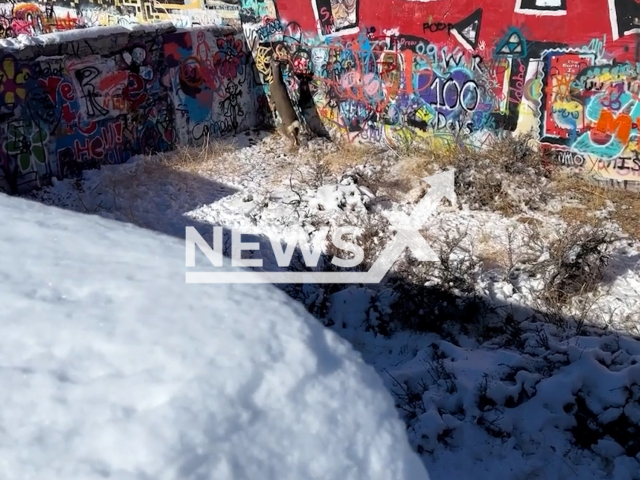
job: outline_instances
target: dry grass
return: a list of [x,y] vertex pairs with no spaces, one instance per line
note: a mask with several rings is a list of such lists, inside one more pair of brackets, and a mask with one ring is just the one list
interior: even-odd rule
[[223,173],[229,175],[236,176],[248,173],[248,167],[239,164],[232,154],[238,149],[237,140],[233,137],[224,137],[222,138],[209,138],[200,146],[180,146],[174,151],[159,156],[146,163],[150,164],[157,163],[163,170],[168,168],[183,172],[203,175]]
[[[110,196],[113,200],[113,206],[110,211],[121,215],[129,222],[144,228],[153,228],[153,225],[149,225],[139,218],[135,211],[139,205],[148,205],[154,201],[158,191],[158,186],[163,184],[171,186],[176,192],[187,192],[190,187],[190,175],[168,167],[157,158],[149,157],[128,169],[120,168],[104,174],[97,188],[102,193]],[[165,195],[173,196],[169,193]]]
[[478,258],[482,265],[484,270],[492,270],[496,269],[504,271],[508,271],[510,267],[510,259],[508,250],[504,248],[500,241],[484,231],[478,239],[477,252]]
[[101,183],[105,187],[117,190],[121,192],[131,192],[147,185],[158,185],[162,180],[171,182],[175,178],[184,178],[183,174],[191,174],[198,175],[223,172],[233,174],[234,169],[241,170],[236,162],[228,161],[231,155],[236,149],[236,140],[232,138],[222,138],[204,142],[202,146],[198,147],[179,146],[176,150],[151,157],[147,157],[132,168],[121,168],[105,176]]
[[433,174],[436,170],[452,167],[456,170],[456,192],[463,202],[475,209],[499,211],[508,217],[528,209],[536,209],[543,205],[548,174],[546,167],[548,163],[542,152],[532,146],[532,134],[516,136],[506,135],[496,138],[484,148],[471,148],[461,139],[454,138],[447,142],[441,140],[430,149],[417,152],[404,161],[404,170],[407,175],[422,177]]
[[[384,196],[394,201],[403,201],[408,199],[408,194],[420,186],[419,180],[402,177],[393,178],[386,175],[380,170],[377,174],[367,179],[363,184],[378,196]],[[415,203],[423,196],[426,191],[423,186],[417,193],[417,197],[409,201]]]
[[380,160],[379,155],[382,149],[366,145],[359,145],[339,143],[335,152],[330,153],[323,159],[331,173],[338,175],[349,169],[365,164],[378,164]]
[[[407,175],[404,171],[399,171],[391,166],[395,161],[389,162],[388,156],[382,155],[386,150],[382,147],[341,143],[336,145],[337,149],[322,157],[310,157],[302,161],[302,166],[305,172],[305,176],[313,179],[324,178],[332,178],[337,181],[345,174],[355,177],[358,184],[369,189],[378,197],[386,197],[396,201],[402,201],[410,190],[421,184],[420,177]],[[299,165],[295,165],[294,171],[298,169]]]
[[535,219],[523,216],[515,220],[523,226],[512,225],[506,229],[504,236],[494,236],[486,232],[481,235],[478,241],[477,254],[485,269],[497,269],[508,275],[518,264],[530,264],[535,262],[540,256],[548,240],[544,235],[541,228],[541,222]]
[[403,167],[407,176],[419,177],[432,174],[440,168],[453,167],[457,170],[456,189],[459,196],[473,208],[497,210],[508,217],[521,212],[524,208],[537,209],[544,206],[545,201],[553,196],[566,201],[558,215],[569,224],[601,225],[601,217],[598,213],[610,208],[610,218],[618,223],[626,233],[640,239],[640,192],[602,187],[586,178],[557,171],[551,173],[549,160],[544,153],[534,146],[531,135],[507,136],[500,137],[483,149],[470,149],[465,144],[454,139],[448,142],[441,141],[430,150],[420,152],[403,159]]
[[558,169],[552,174],[548,157],[534,145],[532,135],[511,136],[507,135],[498,138],[483,149],[472,149],[457,139],[441,140],[402,159],[402,168],[407,177],[419,178],[430,175],[443,168],[452,167],[456,169],[456,190],[459,196],[473,208],[495,210],[509,216],[522,212],[523,208],[540,209],[552,196],[566,202],[559,212],[560,217],[570,224],[600,225],[602,216],[597,213],[609,209],[611,219],[617,222],[626,233],[640,240],[640,192],[603,187],[586,178],[565,173]]
[[96,189],[98,193],[110,196],[113,200],[113,205],[108,211],[122,215],[129,222],[147,228],[152,228],[152,225],[146,225],[136,214],[136,209],[143,205],[150,205],[157,201],[167,201],[177,205],[186,200],[191,201],[203,195],[202,202],[210,196],[210,183],[207,179],[223,172],[227,175],[243,174],[242,167],[231,154],[236,150],[236,141],[232,138],[221,138],[205,142],[201,147],[180,147],[171,152],[145,158],[141,161],[127,165],[119,165],[117,169],[107,167]]
[[610,218],[618,223],[625,233],[640,240],[640,236],[640,192],[601,187],[580,176],[557,173],[554,179],[554,193],[563,199],[572,200],[580,206],[572,205],[563,206],[559,214],[568,224],[588,224],[594,226],[598,226],[602,220],[593,213],[604,210],[613,205]]
[[428,161],[429,155],[418,155],[414,154],[403,158],[400,166],[401,170],[406,176],[418,178],[432,175],[436,173],[439,167],[439,165],[434,160]]
[[403,169],[406,174],[410,176],[422,177],[433,174],[440,168],[455,167],[458,159],[470,151],[463,142],[458,141],[454,138],[441,138],[428,141],[423,145],[418,146],[403,157]]

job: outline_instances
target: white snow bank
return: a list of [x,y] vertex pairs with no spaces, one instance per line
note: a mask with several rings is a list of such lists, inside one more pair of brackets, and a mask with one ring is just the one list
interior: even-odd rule
[[131,24],[126,26],[122,25],[98,26],[68,30],[38,35],[33,35],[21,34],[14,38],[0,39],[0,47],[7,49],[20,49],[31,46],[54,44],[115,35],[122,33],[130,33],[134,31],[155,32],[164,29],[172,29],[174,26],[171,21],[163,21],[146,24]]
[[0,245],[2,252],[0,271],[0,479],[42,480],[225,479],[419,480],[429,478],[418,456],[411,451],[403,425],[380,378],[345,341],[326,329],[274,287],[266,285],[186,285],[183,242],[117,222],[62,210],[19,199],[0,196]]

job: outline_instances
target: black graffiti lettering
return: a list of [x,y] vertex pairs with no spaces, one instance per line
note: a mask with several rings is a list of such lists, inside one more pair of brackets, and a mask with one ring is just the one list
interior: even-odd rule
[[95,67],[85,67],[75,72],[75,76],[79,83],[84,94],[83,96],[86,100],[87,112],[89,116],[106,115],[108,110],[100,106],[97,100],[102,95],[96,91],[96,87],[91,82],[97,78],[100,74],[100,70]]
[[454,27],[454,25],[450,23],[438,22],[428,22],[423,24],[423,32],[427,32],[435,33],[439,31],[447,31],[448,35]]
[[53,76],[56,77],[61,77],[65,75],[64,67],[60,66],[56,67],[53,67],[49,65],[42,65],[39,63],[34,64],[36,65],[31,66],[31,69],[25,73],[25,81],[26,81],[32,78],[37,79],[42,79]]
[[[226,118],[220,121],[213,121],[208,124],[197,126],[193,128],[192,135],[193,139],[197,142],[208,139],[210,137],[215,137],[234,132],[234,128],[230,120]],[[200,129],[200,134],[196,131]]]
[[551,152],[552,158],[558,163],[563,166],[572,167],[582,167],[585,163],[585,159],[583,155],[574,152],[563,150],[555,150]]
[[640,172],[640,162],[638,158],[627,156],[617,157],[617,160],[613,162],[613,170],[627,170],[636,172]]

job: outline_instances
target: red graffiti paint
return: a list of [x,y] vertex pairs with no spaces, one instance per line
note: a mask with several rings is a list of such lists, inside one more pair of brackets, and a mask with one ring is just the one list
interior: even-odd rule
[[[97,123],[92,122],[88,129],[78,129],[89,138],[75,140],[73,146],[76,161],[87,161],[91,159],[99,159],[104,157],[111,152],[114,152],[118,146],[122,144],[122,136],[123,130],[121,121],[111,122],[99,129],[97,127]],[[92,137],[97,131],[100,134]]]
[[147,100],[147,94],[145,91],[145,86],[144,82],[140,76],[136,74],[129,73],[127,83],[122,92],[123,97],[129,104],[131,110],[135,110]]
[[[358,22],[360,26],[375,27],[377,35],[385,30],[396,29],[406,35],[421,37],[440,43],[462,44],[447,28],[433,32],[423,28],[425,23],[443,22],[454,26],[468,17],[479,8],[483,9],[478,41],[485,42],[488,50],[497,42],[503,38],[510,27],[519,28],[528,41],[584,44],[595,38],[601,39],[606,35],[607,49],[611,48],[613,37],[620,37],[615,43],[620,49],[618,57],[633,57],[635,50],[635,36],[614,35],[608,0],[592,0],[585,2],[567,1],[567,10],[551,15],[541,9],[534,15],[530,7],[519,9],[529,11],[525,14],[515,10],[526,0],[458,0],[454,2],[447,0],[434,0],[426,2],[403,0],[358,0]],[[317,32],[317,21],[310,2],[300,2],[296,0],[276,0],[280,20],[284,22],[296,22],[304,32]],[[541,2],[530,0],[525,3],[536,5]],[[621,47],[633,44],[632,48],[625,49]],[[324,18],[321,10],[320,19]]]

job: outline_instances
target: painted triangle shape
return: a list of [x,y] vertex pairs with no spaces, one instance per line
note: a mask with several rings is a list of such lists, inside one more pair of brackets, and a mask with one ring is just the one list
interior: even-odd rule
[[510,55],[517,54],[520,56],[526,55],[526,45],[523,39],[520,34],[516,31],[510,30],[512,31],[507,32],[506,36],[500,41],[496,47],[496,55]]
[[477,34],[477,23],[476,23],[471,26],[468,27],[461,32],[460,33],[467,39],[471,39],[476,38]]
[[459,35],[471,48],[476,49],[478,45],[481,26],[482,18],[482,8],[479,8],[465,18],[454,24],[453,27]]

